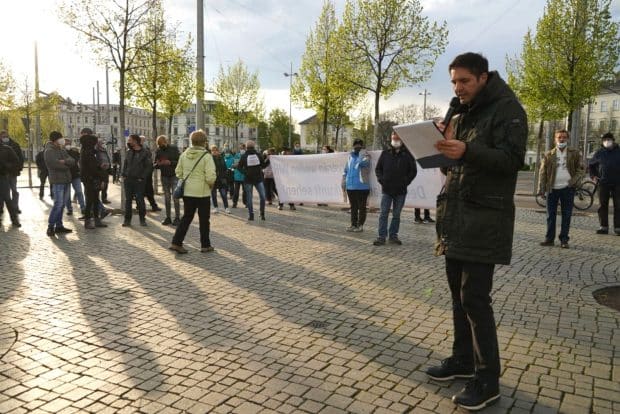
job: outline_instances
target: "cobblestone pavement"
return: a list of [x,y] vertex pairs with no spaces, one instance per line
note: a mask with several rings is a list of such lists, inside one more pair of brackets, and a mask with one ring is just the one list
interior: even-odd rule
[[[106,217],[109,228],[86,231],[75,216],[66,217],[66,225],[76,231],[54,240],[44,236],[50,200],[40,201],[31,190],[21,189],[22,229],[13,229],[6,215],[0,233],[0,413],[69,413],[78,412],[113,413],[446,413],[457,412],[449,399],[464,383],[441,384],[429,381],[422,370],[451,354],[451,312],[442,258],[432,257],[433,226],[413,224],[413,212],[405,210],[401,227],[402,246],[373,246],[378,215],[370,214],[364,233],[347,233],[348,215],[336,207],[299,206],[296,212],[268,206],[267,221],[248,223],[243,209],[211,217],[214,252],[200,254],[196,224],[191,229],[185,242],[191,253],[179,257],[167,249],[174,228],[161,226],[162,213],[148,215],[148,227],[121,228],[121,216]],[[592,214],[573,217],[571,249],[539,247],[544,233],[544,215],[530,209],[518,209],[513,265],[499,267],[495,277],[494,300],[502,360],[501,401],[484,413],[620,413],[620,313],[596,304],[591,293],[598,288],[620,283],[620,237],[595,235],[596,217]],[[113,185],[112,201],[118,206],[118,189]]]

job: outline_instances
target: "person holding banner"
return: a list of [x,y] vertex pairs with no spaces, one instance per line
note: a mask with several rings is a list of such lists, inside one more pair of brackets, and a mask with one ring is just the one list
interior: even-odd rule
[[350,232],[362,232],[366,217],[367,209],[366,205],[368,196],[370,192],[370,154],[363,148],[364,144],[363,140],[359,139],[355,139],[353,143],[353,149],[350,154],[344,169],[343,179],[350,205],[350,210],[351,226],[346,229]]
[[[445,255],[447,279],[452,299],[454,331],[452,355],[437,366],[430,367],[425,371],[430,378],[439,381],[467,378],[471,379],[461,391],[452,397],[452,401],[459,407],[472,411],[479,410],[498,401],[500,397],[499,378],[501,372],[497,332],[491,301],[494,269],[496,264],[509,264],[511,260],[515,215],[514,196],[518,171],[524,165],[528,128],[526,113],[514,93],[496,71],[488,71],[488,60],[478,53],[465,53],[456,57],[449,65],[449,73],[457,100],[439,127],[445,136],[435,143],[435,148],[447,158],[459,161],[443,169],[447,176],[444,189],[437,199],[436,227],[437,231],[436,255]],[[450,124],[450,118],[454,112],[461,114]]]
[[411,183],[417,174],[417,168],[414,158],[402,144],[400,138],[396,132],[392,130],[390,147],[382,152],[375,168],[376,177],[382,188],[381,207],[379,216],[378,231],[378,238],[372,243],[376,246],[385,245],[388,234],[387,222],[390,209],[392,207],[392,219],[389,228],[389,236],[388,241],[393,244],[401,245],[402,243],[398,236],[400,221],[400,215],[406,199],[408,185]]

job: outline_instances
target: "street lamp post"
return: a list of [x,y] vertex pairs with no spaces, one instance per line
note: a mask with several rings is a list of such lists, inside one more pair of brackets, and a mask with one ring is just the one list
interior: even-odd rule
[[424,88],[424,93],[420,92],[419,95],[423,95],[424,96],[423,105],[423,120],[426,120],[426,101],[427,95],[431,95],[432,94],[425,89]]
[[289,117],[288,140],[288,144],[289,150],[292,150],[291,140],[292,130],[292,79],[294,76],[298,76],[298,73],[293,73],[292,63],[291,61],[290,66],[290,72],[288,73],[284,72],[284,76],[289,78]]

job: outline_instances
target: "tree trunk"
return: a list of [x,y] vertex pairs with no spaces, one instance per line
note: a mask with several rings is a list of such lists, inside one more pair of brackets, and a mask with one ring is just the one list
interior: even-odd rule
[[379,119],[380,97],[380,90],[378,89],[375,93],[375,100],[374,123],[373,144],[372,148],[376,150],[381,149],[381,145],[379,133]]
[[168,136],[171,140],[172,138],[172,127],[173,115],[169,115],[168,118]]
[[[126,74],[124,65],[123,64],[119,70],[119,121],[120,133],[119,135],[121,163],[120,170],[121,168],[121,174],[123,173],[122,168],[123,170],[124,163],[126,156],[125,122],[125,78]],[[124,213],[125,205],[125,200],[124,183],[121,186],[121,204],[120,208]]]

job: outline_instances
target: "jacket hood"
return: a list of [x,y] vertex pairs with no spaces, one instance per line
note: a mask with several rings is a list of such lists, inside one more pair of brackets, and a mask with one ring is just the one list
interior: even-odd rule
[[48,141],[45,145],[45,149],[58,149],[58,148],[52,141]]
[[98,139],[96,136],[92,135],[84,135],[80,137],[80,142],[83,148],[87,149],[91,149],[94,148],[97,143]]
[[191,160],[197,159],[207,150],[203,147],[196,147],[192,146],[185,151],[186,157]]
[[468,108],[473,109],[486,106],[493,102],[495,102],[501,98],[508,98],[517,100],[516,96],[503,79],[502,79],[497,71],[491,71],[488,75],[487,84],[474,99]]

